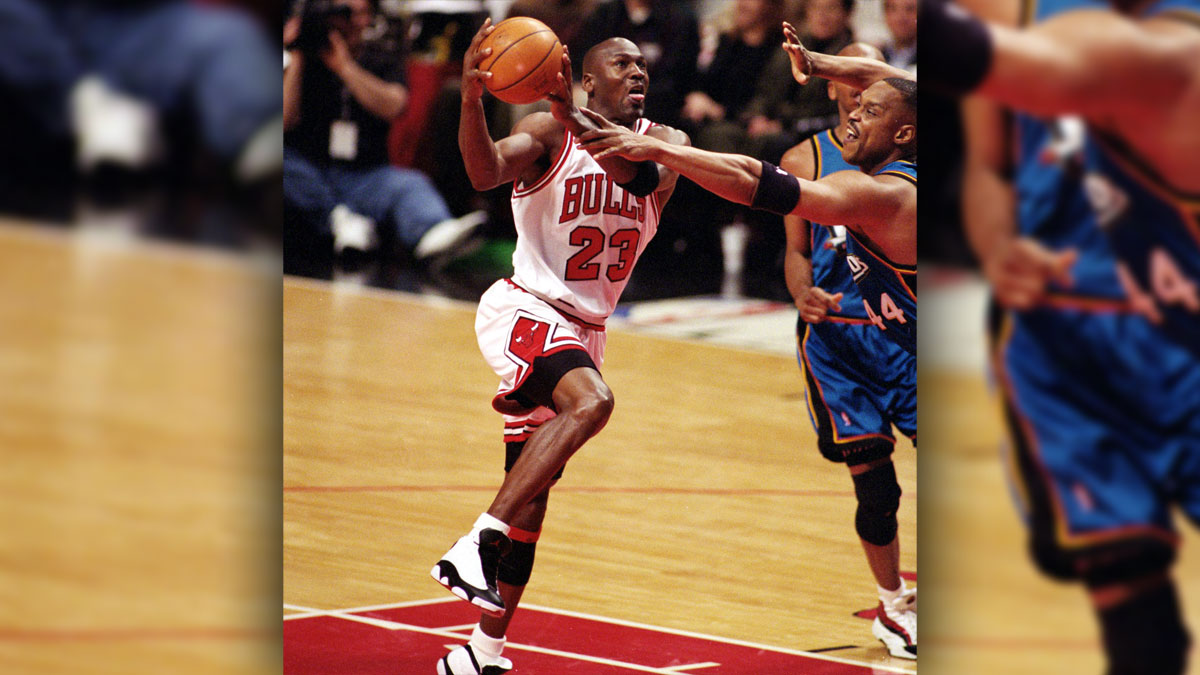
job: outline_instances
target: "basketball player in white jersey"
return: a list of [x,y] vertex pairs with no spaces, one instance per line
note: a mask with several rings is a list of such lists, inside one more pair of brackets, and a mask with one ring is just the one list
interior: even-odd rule
[[[500,656],[507,627],[529,578],[550,489],[573,453],[605,426],[615,401],[599,372],[604,353],[606,319],[614,309],[636,261],[656,231],[662,209],[673,192],[677,174],[652,163],[613,158],[597,161],[577,146],[577,136],[596,127],[572,102],[570,61],[565,53],[558,88],[549,95],[551,113],[535,112],[517,123],[509,136],[496,142],[489,136],[481,100],[489,73],[477,69],[490,50],[478,46],[493,29],[488,20],[476,35],[464,59],[459,144],[472,185],[480,191],[513,181],[512,205],[517,233],[513,278],[499,280],[481,297],[475,327],[483,356],[502,380],[492,406],[504,416],[507,476],[490,507],[432,570],[432,576],[455,594],[480,608],[483,615],[468,644],[451,651],[437,664],[440,675],[495,675],[507,672],[513,664]],[[642,119],[648,80],[646,61],[634,42],[614,37],[590,49],[583,60],[582,86],[589,106],[621,126],[676,144],[690,144],[686,133]]]

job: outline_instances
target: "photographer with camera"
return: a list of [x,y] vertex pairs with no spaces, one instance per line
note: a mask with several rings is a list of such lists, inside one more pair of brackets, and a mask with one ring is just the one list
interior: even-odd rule
[[366,40],[377,14],[370,0],[311,0],[300,2],[284,27],[284,43],[287,49],[283,82],[285,142],[284,171],[284,202],[288,219],[285,258],[327,254],[332,237],[332,250],[373,248],[377,233],[385,251],[396,247],[409,251],[416,260],[432,264],[447,261],[486,219],[479,211],[455,219],[428,177],[416,170],[390,165],[387,142],[391,122],[403,112],[408,100],[401,57]]

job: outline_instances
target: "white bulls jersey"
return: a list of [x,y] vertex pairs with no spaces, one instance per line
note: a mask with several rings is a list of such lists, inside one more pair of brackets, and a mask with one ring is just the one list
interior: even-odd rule
[[[643,198],[630,194],[614,182],[589,153],[577,147],[577,138],[564,129],[565,138],[561,151],[548,172],[532,185],[513,185],[512,206],[518,238],[513,258],[513,282],[540,297],[567,315],[601,326],[615,308],[635,263],[657,230],[661,209],[657,193]],[[654,124],[643,118],[634,125],[634,132],[645,133]]]

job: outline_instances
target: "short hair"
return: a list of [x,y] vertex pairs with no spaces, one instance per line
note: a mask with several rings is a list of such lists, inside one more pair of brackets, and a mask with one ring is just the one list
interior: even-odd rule
[[620,42],[628,42],[636,47],[636,44],[629,40],[620,36],[616,36],[605,40],[591,47],[585,54],[581,63],[581,75],[585,73],[592,72],[597,68],[601,53],[607,51]]
[[888,77],[883,80],[902,94],[902,101],[911,111],[916,116],[918,107],[917,81],[898,77]]

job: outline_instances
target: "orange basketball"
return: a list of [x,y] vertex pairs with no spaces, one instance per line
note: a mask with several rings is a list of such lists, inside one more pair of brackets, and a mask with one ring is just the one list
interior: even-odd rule
[[557,84],[557,74],[561,72],[563,45],[551,29],[540,21],[526,17],[513,17],[496,24],[495,29],[480,43],[480,50],[491,48],[493,52],[480,63],[479,70],[492,72],[492,77],[486,81],[487,88],[498,98],[509,103],[518,104],[532,103],[545,97]]

